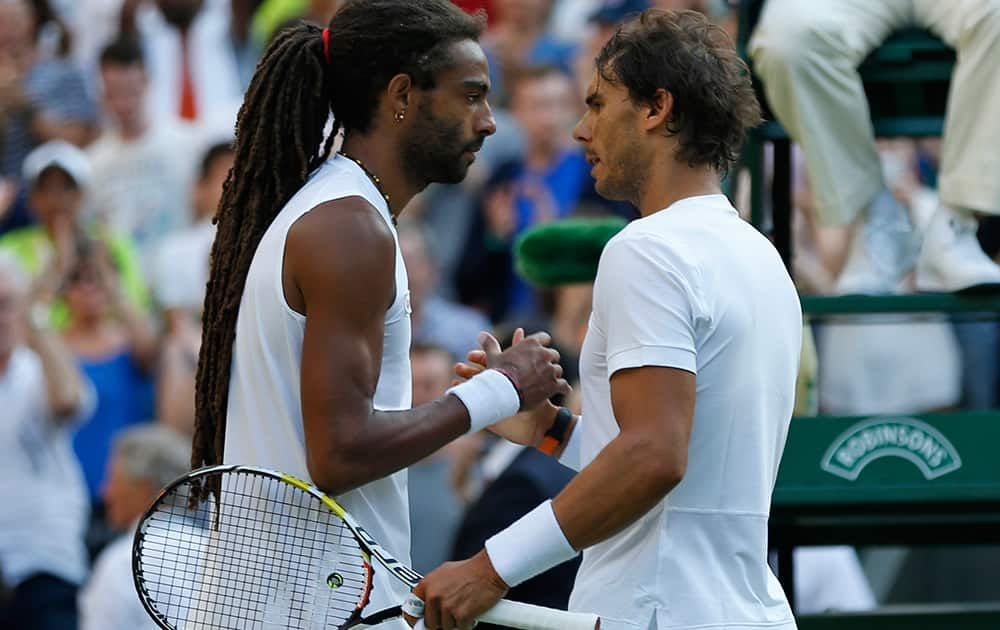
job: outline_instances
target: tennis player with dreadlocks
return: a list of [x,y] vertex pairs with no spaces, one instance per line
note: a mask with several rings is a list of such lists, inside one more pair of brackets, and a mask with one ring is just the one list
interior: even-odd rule
[[[447,564],[430,573],[414,590],[426,603],[424,621],[428,628],[466,628],[511,587],[585,550],[569,603],[570,609],[600,614],[602,630],[793,630],[796,625],[782,589],[767,565],[767,526],[771,495],[791,416],[801,340],[801,312],[797,293],[773,245],[744,220],[721,193],[720,180],[739,151],[746,129],[760,122],[759,108],[746,69],[725,33],[699,13],[650,10],[621,27],[600,53],[586,99],[588,109],[573,134],[585,148],[600,195],[633,202],[643,215],[616,234],[603,249],[595,281],[592,312],[580,360],[582,417],[546,404],[527,416],[529,439],[581,471],[559,494],[486,542],[485,549],[467,561]],[[545,443],[530,416],[544,416],[563,437],[561,448]],[[464,377],[477,371],[471,363],[458,370]]]
[[[484,23],[444,0],[353,0],[344,5],[325,29],[302,23],[278,34],[258,65],[237,121],[234,167],[221,200],[204,313],[204,333],[197,378],[193,467],[222,462],[258,465],[308,479],[336,498],[391,553],[406,564],[409,553],[408,503],[405,468],[465,433],[479,430],[568,388],[547,334],[534,334],[501,354],[490,354],[490,369],[450,390],[444,398],[411,410],[410,329],[407,276],[397,241],[394,219],[412,196],[431,182],[461,182],[479,147],[496,129],[487,98],[489,84],[487,60],[477,41]],[[401,583],[382,575],[372,594],[379,608],[402,602]],[[330,156],[334,136],[344,130],[342,154]],[[331,112],[335,122],[329,136],[323,134]]]

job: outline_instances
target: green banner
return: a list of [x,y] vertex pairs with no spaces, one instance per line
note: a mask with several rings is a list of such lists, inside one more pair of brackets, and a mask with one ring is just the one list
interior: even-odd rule
[[797,418],[792,421],[777,480],[773,501],[776,507],[791,505],[832,505],[905,502],[961,502],[1000,501],[1000,415],[992,411],[906,416],[828,417]]

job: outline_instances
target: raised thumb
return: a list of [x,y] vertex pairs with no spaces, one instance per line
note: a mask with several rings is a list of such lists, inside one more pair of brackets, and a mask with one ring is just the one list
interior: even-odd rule
[[484,331],[479,334],[478,339],[480,346],[487,355],[487,357],[491,357],[500,354],[502,350],[499,341],[494,336],[487,332]]

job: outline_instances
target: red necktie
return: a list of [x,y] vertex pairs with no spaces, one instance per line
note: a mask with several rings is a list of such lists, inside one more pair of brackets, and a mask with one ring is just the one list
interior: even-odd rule
[[191,73],[188,39],[187,33],[181,33],[181,83],[180,106],[180,118],[187,120],[196,120],[198,115],[197,106],[193,81]]

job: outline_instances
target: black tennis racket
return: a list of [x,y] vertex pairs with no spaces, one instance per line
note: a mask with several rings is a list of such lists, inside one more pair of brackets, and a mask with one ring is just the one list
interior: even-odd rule
[[[400,605],[377,611],[368,610],[376,565],[412,589],[423,577],[391,556],[340,505],[310,484],[284,474],[248,466],[226,465],[199,469],[183,476],[163,490],[140,521],[133,541],[133,571],[136,588],[144,607],[160,627],[168,630],[339,629],[373,626],[403,615]],[[594,630],[600,627],[597,615],[574,613],[503,600],[481,617],[482,621],[529,630]],[[219,488],[218,500],[192,501],[201,497],[204,488]]]

